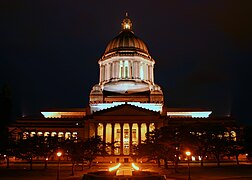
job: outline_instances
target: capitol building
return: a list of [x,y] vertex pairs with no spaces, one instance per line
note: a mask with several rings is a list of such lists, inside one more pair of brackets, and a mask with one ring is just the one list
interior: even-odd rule
[[189,108],[173,108],[165,106],[163,92],[160,86],[155,83],[154,77],[155,64],[159,60],[154,60],[149,52],[148,47],[145,42],[138,37],[135,33],[131,19],[126,15],[121,24],[121,29],[118,35],[108,42],[104,52],[98,61],[99,69],[99,79],[90,91],[89,98],[89,106],[82,108],[53,108],[41,110],[42,117],[35,118],[25,117],[16,120],[16,122],[9,127],[9,130],[19,132],[23,129],[28,129],[32,132],[24,134],[27,136],[34,134],[41,136],[48,136],[48,135],[61,137],[66,139],[74,137],[75,138],[86,139],[93,136],[99,135],[105,143],[109,143],[116,142],[114,151],[110,149],[108,157],[101,157],[104,161],[125,162],[131,161],[131,156],[133,147],[143,142],[146,138],[145,134],[155,129],[164,126],[172,126],[174,127],[182,125],[204,123],[211,123],[232,124],[233,119],[225,117],[211,117],[212,110]]

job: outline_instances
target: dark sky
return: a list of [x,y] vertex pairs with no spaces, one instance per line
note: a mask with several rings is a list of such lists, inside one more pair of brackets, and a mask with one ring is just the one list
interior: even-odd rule
[[243,1],[197,0],[191,1],[187,0],[177,1],[161,0],[149,1],[119,1],[57,0],[44,1],[1,0],[0,5],[0,87],[7,83],[11,88],[14,111],[15,116],[39,114],[41,108],[56,107],[84,107],[88,105],[89,93],[93,85],[99,82],[98,61],[105,49],[108,42],[120,32],[120,24],[127,10],[133,23],[133,30],[148,46],[150,52],[155,61],[155,82],[162,87],[165,97],[165,105],[169,107],[197,107],[211,109],[214,115],[233,115],[240,121],[246,123],[252,123],[250,115],[251,109],[251,91],[252,29],[252,1]]

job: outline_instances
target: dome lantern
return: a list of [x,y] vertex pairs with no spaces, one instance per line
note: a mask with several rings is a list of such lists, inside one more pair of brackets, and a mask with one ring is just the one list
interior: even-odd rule
[[127,30],[132,31],[132,23],[128,16],[128,15],[127,11],[125,17],[123,20],[121,24],[122,31],[123,31]]

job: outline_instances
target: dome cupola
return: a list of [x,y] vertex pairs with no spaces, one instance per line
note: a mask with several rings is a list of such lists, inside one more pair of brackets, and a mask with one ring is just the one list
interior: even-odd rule
[[125,55],[129,54],[127,55],[137,54],[142,55],[148,57],[150,57],[147,46],[146,45],[141,39],[136,36],[132,30],[132,22],[128,16],[128,13],[126,13],[126,17],[123,20],[121,24],[121,31],[118,36],[117,36],[108,43],[103,56],[102,59],[109,56],[117,54],[120,55],[122,54]]

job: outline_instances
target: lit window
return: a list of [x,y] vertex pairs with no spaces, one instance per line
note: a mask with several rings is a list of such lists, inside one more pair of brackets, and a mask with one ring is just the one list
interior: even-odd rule
[[229,132],[224,132],[224,137],[229,138]]
[[231,131],[230,134],[231,134],[231,138],[235,141],[236,141],[236,132],[235,131]]
[[37,135],[39,136],[43,136],[43,133],[42,132],[38,132]]
[[106,128],[106,143],[110,143],[112,138],[112,125],[109,123],[107,123]]
[[66,132],[65,135],[65,140],[70,139],[71,139],[71,133],[70,132]]
[[151,131],[155,130],[155,124],[154,123],[150,123],[149,128],[150,133]]
[[77,132],[73,132],[72,137],[75,139],[77,139]]
[[53,137],[57,135],[57,133],[56,132],[52,132],[51,135]]
[[30,135],[30,137],[34,137],[36,133],[35,132],[31,132]]
[[50,133],[49,132],[45,132],[44,135],[45,137],[49,136]]
[[103,128],[104,128],[102,123],[99,123],[97,129],[97,135],[101,137],[102,141],[103,139]]
[[61,137],[59,138],[64,137],[64,133],[63,132],[59,132],[58,135],[58,137]]
[[29,134],[28,132],[24,132],[23,135],[23,139],[27,139],[27,138]]
[[141,126],[141,139],[142,141],[146,140],[146,138],[147,128],[146,123],[142,123]]

